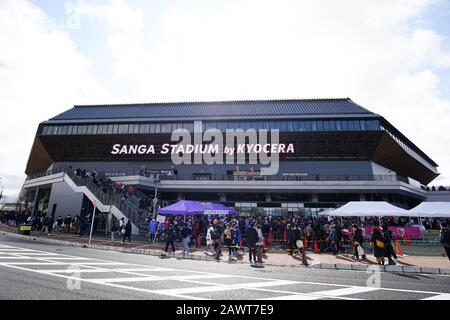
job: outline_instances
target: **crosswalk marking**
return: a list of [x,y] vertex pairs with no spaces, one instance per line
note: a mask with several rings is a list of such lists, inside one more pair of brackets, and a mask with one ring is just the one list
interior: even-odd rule
[[[82,257],[16,247],[0,245],[0,257],[0,266],[48,275],[65,279],[73,279],[97,285],[101,285],[178,298],[191,299],[201,299],[214,298],[214,292],[234,290],[239,293],[241,289],[259,291],[275,295],[266,299],[299,300],[313,300],[323,298],[329,298],[351,300],[359,300],[354,298],[344,297],[347,295],[351,295],[378,290],[428,294],[432,295],[429,299],[450,299],[450,293],[431,292],[412,290],[388,288],[373,288],[369,287],[302,281],[296,281],[228,274],[197,271],[129,263]],[[123,285],[122,282],[151,282],[153,281],[173,281],[174,287],[179,282],[190,283],[195,286],[184,288],[162,289],[147,289],[135,287],[130,284]],[[271,287],[280,287],[290,285],[300,285],[302,284],[313,286],[334,286],[338,289],[307,292],[309,293],[291,291],[275,290]],[[208,282],[208,279],[226,279],[229,278],[238,278],[243,280],[238,284]],[[150,273],[157,271],[165,271],[187,273],[179,275],[155,275]],[[57,268],[47,269],[33,269],[32,266],[54,266]],[[82,278],[81,275],[91,273],[100,277],[94,278]],[[120,276],[108,278],[101,277],[102,273]],[[194,296],[199,293],[212,293],[207,297]],[[65,268],[76,266],[84,269],[70,270]],[[14,261],[19,260],[32,260],[30,261]],[[112,268],[116,266],[120,268]]]
[[369,287],[348,287],[350,288],[345,288],[330,290],[316,292],[313,294],[320,295],[321,295],[329,297],[337,297],[347,295],[362,293],[374,291],[379,290],[379,288]]
[[446,293],[441,294],[437,295],[427,298],[423,299],[424,300],[450,300],[450,294]]

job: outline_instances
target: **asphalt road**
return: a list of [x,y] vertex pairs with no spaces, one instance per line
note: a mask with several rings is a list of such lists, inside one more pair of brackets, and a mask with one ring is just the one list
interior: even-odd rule
[[101,299],[186,299],[245,300],[276,299],[287,300],[350,299],[389,300],[450,299],[450,276],[417,274],[364,272],[356,271],[308,269],[300,267],[272,267],[256,268],[243,264],[235,264],[167,258],[65,246],[51,245],[13,238],[1,235],[0,240],[0,299],[84,299],[88,300]]

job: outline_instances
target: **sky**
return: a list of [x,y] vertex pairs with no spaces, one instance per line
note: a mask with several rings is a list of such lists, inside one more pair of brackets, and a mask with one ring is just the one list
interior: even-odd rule
[[15,201],[25,178],[24,172],[38,124],[78,104],[136,103],[141,102],[350,97],[355,102],[374,112],[382,115],[439,164],[440,176],[432,184],[450,186],[450,0],[298,0],[292,1],[182,0],[90,0],[55,1],[51,0],[0,0],[0,175],[7,201]]

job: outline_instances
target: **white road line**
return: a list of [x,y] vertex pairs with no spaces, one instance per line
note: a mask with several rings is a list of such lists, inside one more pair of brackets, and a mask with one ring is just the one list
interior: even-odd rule
[[323,297],[319,297],[306,294],[293,294],[291,295],[279,296],[267,298],[259,299],[262,300],[316,300],[321,298]]
[[[25,265],[74,265],[83,266],[87,268],[97,268],[93,265],[125,265],[148,268],[152,266],[147,265],[123,263],[99,259],[91,259],[104,262],[97,262],[93,263],[85,262],[66,263],[60,262],[54,262],[40,258],[32,258],[41,261],[45,261],[47,262],[33,263],[23,263]],[[287,284],[306,284],[323,286],[327,286],[331,285],[336,287],[349,288],[353,288],[353,290],[367,290],[367,287],[325,283],[319,282],[295,281],[291,281]],[[441,295],[442,293],[438,292],[434,292],[414,290],[387,288],[379,288],[379,290],[414,293],[420,293],[436,295]],[[217,283],[211,283],[199,281],[192,279],[180,279],[177,281],[191,282],[217,288],[218,287]],[[287,281],[285,280],[245,276],[233,275],[233,277],[245,279],[255,279],[267,281]],[[194,273],[206,275],[208,274],[212,275],[212,273],[188,270],[180,269],[172,269],[172,271],[177,271],[181,272]],[[255,287],[252,288],[248,287],[247,289],[252,290],[278,292],[284,292],[281,291],[266,289]],[[0,263],[2,265],[13,268],[22,263],[18,262],[14,263]],[[108,283],[107,285],[133,290],[136,290],[137,288],[118,285]],[[124,271],[124,273],[146,277],[148,274],[141,274],[133,272]],[[35,272],[39,272],[39,270],[16,267],[20,269]],[[187,298],[189,297],[175,293],[171,295],[173,296]],[[159,293],[159,291],[149,290],[145,292],[155,293]],[[89,282],[94,279],[78,279],[80,280]],[[53,276],[66,277],[65,275],[52,274]],[[333,298],[351,299],[337,296]],[[115,268],[110,270],[106,272],[114,272]],[[292,292],[292,294],[298,294],[302,295],[302,293]],[[161,277],[162,281],[168,277]],[[19,247],[14,247],[17,249],[22,249]],[[139,289],[139,291],[144,291],[146,290]],[[73,258],[77,256],[69,256]],[[175,279],[167,279],[170,280],[177,280]],[[363,289],[357,289],[359,288],[365,288]]]
[[139,282],[154,281],[163,280],[159,277],[148,276],[144,277],[136,277],[116,278],[108,278],[96,279],[98,278],[93,279],[89,279],[91,282],[100,284],[107,283],[128,282]]
[[315,292],[312,294],[319,295],[330,297],[338,297],[346,295],[356,294],[361,293],[375,291],[380,289],[381,288],[367,287],[349,287],[351,288],[346,288],[330,290]]
[[427,298],[421,300],[450,300],[450,294],[446,293],[441,294],[437,295]]

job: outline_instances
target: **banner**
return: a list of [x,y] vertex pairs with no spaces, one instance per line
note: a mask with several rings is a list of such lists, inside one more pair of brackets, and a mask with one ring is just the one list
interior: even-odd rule
[[[406,227],[399,227],[391,226],[387,228],[393,233],[392,240],[404,240],[406,236],[406,238],[410,240],[422,240],[423,238],[420,226]],[[362,226],[361,228],[362,230],[364,240],[370,240],[371,235],[373,227],[371,226]],[[348,233],[343,230],[351,239],[353,236],[353,229],[349,228]]]

